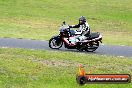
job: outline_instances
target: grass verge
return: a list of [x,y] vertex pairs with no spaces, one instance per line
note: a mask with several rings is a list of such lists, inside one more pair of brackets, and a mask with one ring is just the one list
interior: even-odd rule
[[[109,0],[111,1],[101,0],[97,1],[97,0],[68,0],[61,0],[63,1],[57,0],[40,0],[27,0],[29,1],[25,0],[20,1],[16,0],[0,0],[0,37],[8,37],[23,38],[38,39],[45,40],[49,40],[51,36],[52,36],[58,33],[58,27],[62,21],[66,20],[67,23],[71,25],[72,24],[77,24],[78,22],[78,18],[82,15],[86,16],[87,19],[90,25],[92,31],[98,31],[102,33],[103,35],[104,43],[107,44],[129,45],[132,45],[132,39],[131,41],[132,31],[132,8],[132,4],[131,0],[125,0],[125,2],[122,0]],[[62,3],[66,3],[67,4],[62,4]]]
[[103,88],[101,87],[108,88],[131,88],[132,84],[92,84],[81,86],[78,85],[75,80],[75,77],[78,70],[78,66],[79,64],[83,64],[84,65],[87,72],[88,73],[95,73],[100,74],[109,73],[117,74],[121,73],[130,74],[132,75],[132,58],[125,58],[109,56],[103,56],[90,54],[85,54],[70,52],[62,52],[52,51],[34,50],[20,49],[4,48],[0,48],[0,88],[63,88],[90,88]]

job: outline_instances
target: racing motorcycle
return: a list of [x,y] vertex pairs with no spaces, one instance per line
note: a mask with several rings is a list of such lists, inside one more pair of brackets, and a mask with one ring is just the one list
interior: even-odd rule
[[80,51],[84,51],[91,52],[95,51],[99,46],[100,43],[102,43],[102,36],[99,32],[95,33],[91,33],[88,38],[82,41],[79,41],[74,44],[75,43],[71,43],[75,40],[75,36],[78,36],[75,31],[70,29],[69,25],[66,25],[66,24],[64,21],[59,30],[60,31],[59,35],[55,36],[52,37],[49,41],[49,47],[52,49],[58,49],[62,47],[64,45],[65,48],[70,49],[76,49]]

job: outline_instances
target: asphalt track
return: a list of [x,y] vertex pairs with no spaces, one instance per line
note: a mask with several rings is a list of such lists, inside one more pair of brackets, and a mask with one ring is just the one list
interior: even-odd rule
[[[50,49],[48,45],[48,41],[40,40],[35,40],[23,39],[7,38],[0,38],[0,47],[4,47],[17,48],[21,48],[32,49],[47,50],[52,50],[54,49]],[[93,54],[108,55],[113,56],[128,57],[132,57],[132,46],[126,46],[110,45],[100,45],[100,46],[96,51],[92,52],[80,52],[76,50],[71,49],[73,50],[66,49],[63,47],[57,51],[67,51],[76,52],[89,54]]]

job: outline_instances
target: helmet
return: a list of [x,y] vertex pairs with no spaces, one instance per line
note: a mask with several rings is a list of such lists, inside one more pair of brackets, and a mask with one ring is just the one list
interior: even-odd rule
[[85,23],[86,22],[86,18],[83,16],[82,15],[79,19],[79,23],[82,24],[80,23]]

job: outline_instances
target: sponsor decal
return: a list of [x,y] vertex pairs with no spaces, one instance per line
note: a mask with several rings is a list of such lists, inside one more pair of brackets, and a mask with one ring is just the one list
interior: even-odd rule
[[79,67],[79,72],[76,77],[76,79],[77,83],[81,85],[86,84],[88,84],[93,83],[91,84],[96,83],[104,83],[102,84],[106,83],[115,84],[119,83],[117,84],[126,83],[130,83],[131,81],[131,76],[128,74],[86,74],[84,67],[81,65]]

